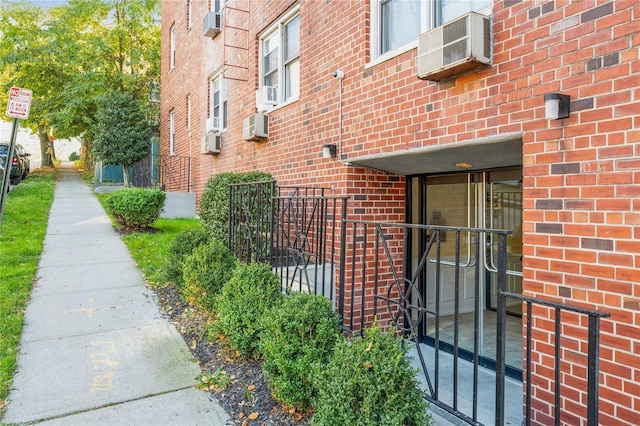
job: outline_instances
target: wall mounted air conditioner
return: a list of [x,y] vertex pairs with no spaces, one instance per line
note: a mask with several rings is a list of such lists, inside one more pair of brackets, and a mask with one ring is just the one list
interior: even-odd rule
[[216,12],[210,12],[205,15],[203,22],[203,36],[214,38],[221,30],[221,14]]
[[491,17],[474,12],[470,12],[456,19],[422,34],[418,39],[418,53],[417,60],[418,78],[433,81],[439,81],[487,65],[491,65]]
[[207,133],[217,133],[221,132],[220,119],[219,117],[211,117],[206,119],[206,129]]
[[256,107],[259,112],[264,112],[268,110],[271,106],[277,105],[278,101],[278,86],[264,86],[257,90],[256,95]]
[[208,134],[202,138],[202,142],[201,151],[202,154],[219,154],[221,150],[221,135],[211,133],[213,134]]
[[268,137],[268,115],[257,113],[259,114],[254,114],[243,120],[243,140],[256,140]]

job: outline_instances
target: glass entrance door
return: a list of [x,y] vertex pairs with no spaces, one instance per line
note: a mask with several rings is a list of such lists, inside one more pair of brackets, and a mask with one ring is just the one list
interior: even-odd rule
[[[463,351],[473,352],[475,307],[480,305],[479,319],[479,355],[485,359],[487,365],[492,365],[495,360],[496,318],[495,314],[496,292],[497,239],[486,232],[478,242],[475,233],[462,232],[460,236],[458,268],[456,268],[456,236],[454,231],[443,231],[440,235],[440,276],[436,277],[436,253],[430,254],[423,283],[424,303],[429,311],[435,312],[436,291],[439,291],[438,322],[433,315],[428,315],[423,332],[424,340],[434,339],[438,327],[439,343],[454,345],[454,326],[458,327],[458,347]],[[514,232],[507,238],[508,291],[522,293],[522,178],[521,169],[413,178],[412,183],[412,223],[470,228],[507,229]],[[522,350],[521,309],[518,303],[508,307],[507,332],[507,365],[519,371],[522,367]],[[418,258],[419,248],[413,244],[414,259]],[[459,283],[457,296],[455,292],[456,278]],[[480,291],[476,291],[476,282],[480,282]],[[476,297],[481,298],[476,306]],[[476,259],[481,263],[477,268]]]

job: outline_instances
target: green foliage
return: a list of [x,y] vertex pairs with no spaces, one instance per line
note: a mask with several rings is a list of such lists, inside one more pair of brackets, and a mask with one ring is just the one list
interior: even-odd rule
[[289,406],[295,406],[301,411],[311,408],[316,392],[312,378],[314,369],[327,363],[340,336],[338,325],[340,320],[339,315],[332,310],[331,301],[322,296],[303,293],[291,293],[280,306],[267,312],[263,317],[264,332],[261,337],[259,346],[264,356],[263,371],[270,380],[274,397]]
[[316,425],[351,425],[366,426],[373,425],[396,426],[431,425],[431,417],[426,413],[427,404],[423,397],[415,376],[417,371],[412,368],[406,355],[407,346],[402,344],[402,340],[382,331],[376,325],[366,330],[363,338],[357,337],[349,340],[345,339],[336,346],[332,359],[323,371],[318,369],[316,373],[316,383],[318,394],[312,423]]
[[123,226],[126,230],[135,231],[142,230],[146,228],[157,220],[164,206],[166,195],[163,191],[156,189],[132,188],[124,188],[106,196],[104,199],[104,206],[107,211],[119,225]]
[[147,283],[155,286],[163,284],[167,281],[168,267],[171,261],[171,246],[177,235],[192,228],[200,228],[199,220],[195,219],[167,219],[161,218],[154,224],[154,228],[161,232],[148,233],[150,232],[135,232],[128,235],[123,235],[122,237],[138,267],[142,270],[144,276]]
[[71,153],[68,158],[69,161],[75,161],[80,159],[79,155],[78,155],[75,151]]
[[52,202],[57,176],[55,171],[44,172],[36,170],[30,174],[28,179],[12,189],[6,201],[0,234],[0,405],[6,398],[11,387],[12,378],[16,363],[25,310],[36,274],[47,226],[49,212]]
[[210,178],[205,188],[200,201],[199,213],[203,226],[213,237],[222,241],[226,241],[228,237],[229,205],[229,184],[272,181],[273,177],[268,173],[264,172],[252,171],[254,172],[229,172],[221,173]]
[[213,390],[218,391],[226,389],[232,382],[231,377],[224,371],[222,367],[219,367],[214,373],[204,372],[199,375],[196,379],[201,383],[198,388],[202,390]]
[[241,264],[227,284],[225,284],[214,302],[217,315],[216,319],[211,325],[212,335],[224,335],[229,349],[237,351],[240,356],[247,358],[259,358],[258,339],[262,332],[261,316],[279,304],[284,296],[281,293],[279,277],[272,272],[269,264],[252,263],[250,264]]
[[216,240],[212,241],[194,248],[191,253],[184,258],[183,267],[183,282],[182,291],[185,298],[190,304],[198,306],[206,311],[212,311],[214,306],[214,298],[231,278],[237,266],[237,261],[230,253],[226,245]]
[[[97,104],[99,97],[107,90],[117,90],[134,94],[141,101],[147,122],[158,116],[159,102],[153,102],[151,94],[159,88],[160,68],[160,49],[159,0],[132,0],[122,1],[100,0],[74,0],[56,7],[39,7],[32,2],[4,2],[0,8],[0,87],[5,94],[10,86],[30,88],[34,94],[29,119],[21,121],[21,125],[39,134],[43,152],[50,147],[49,130],[54,126],[58,139],[82,137],[84,160],[88,167],[92,167],[91,144],[95,131]],[[5,110],[7,97],[0,97],[0,109]],[[50,155],[44,155],[43,166],[50,166]]]
[[166,279],[180,286],[183,284],[183,264],[186,257],[192,253],[193,249],[209,242],[211,237],[207,234],[201,226],[197,226],[183,231],[176,235],[169,248],[170,256],[167,263],[166,272]]
[[105,164],[122,164],[124,172],[125,184],[128,187],[127,171],[128,167],[147,156],[151,134],[141,104],[129,94],[116,91],[110,91],[101,97],[96,115],[95,135],[92,147],[94,155]]

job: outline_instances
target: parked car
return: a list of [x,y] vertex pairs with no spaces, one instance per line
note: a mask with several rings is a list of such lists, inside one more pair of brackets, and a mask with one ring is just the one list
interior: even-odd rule
[[[12,184],[17,184],[28,175],[30,168],[30,153],[27,152],[22,145],[16,143],[14,150],[14,155],[11,164],[11,172],[10,176]],[[0,156],[5,160],[5,164],[9,162],[6,159],[9,149],[9,143],[0,143]]]

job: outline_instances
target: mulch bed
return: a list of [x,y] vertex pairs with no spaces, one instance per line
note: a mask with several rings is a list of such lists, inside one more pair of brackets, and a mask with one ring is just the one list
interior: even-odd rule
[[219,402],[236,425],[299,426],[307,425],[310,418],[286,409],[272,397],[267,381],[263,375],[260,361],[238,359],[226,351],[218,341],[210,341],[206,326],[207,316],[183,301],[179,292],[175,285],[169,284],[154,289],[158,297],[159,305],[182,336],[203,371],[211,375],[220,369],[231,379],[229,385],[223,389],[209,389],[211,396]]

